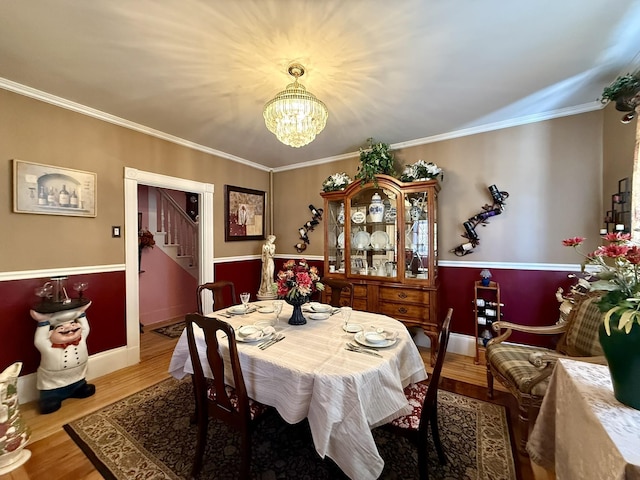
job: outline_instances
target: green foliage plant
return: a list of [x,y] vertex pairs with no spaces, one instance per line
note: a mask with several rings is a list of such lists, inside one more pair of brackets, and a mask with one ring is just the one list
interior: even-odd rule
[[394,166],[394,155],[390,153],[388,144],[381,142],[375,142],[373,138],[367,138],[369,145],[367,148],[360,148],[360,163],[355,176],[355,180],[360,180],[363,185],[372,181],[377,188],[377,180],[375,175],[380,174],[384,174],[396,177]]

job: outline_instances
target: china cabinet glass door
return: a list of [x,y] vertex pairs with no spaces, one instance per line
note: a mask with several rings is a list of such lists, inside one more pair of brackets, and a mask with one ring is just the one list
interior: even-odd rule
[[345,273],[345,206],[344,201],[328,201],[328,215],[325,214],[327,225],[327,235],[326,239],[327,245],[327,256],[329,273]]
[[430,205],[429,191],[424,191],[406,193],[404,199],[404,257],[405,267],[404,272],[405,278],[416,279],[429,279],[429,266],[431,251],[431,237],[435,238],[435,232],[430,232],[431,224],[430,213]]
[[347,243],[348,272],[352,275],[359,275],[392,279],[397,278],[398,247],[397,210],[400,193],[392,189],[371,187],[358,190],[348,201],[347,216],[348,227],[347,232],[349,236]]

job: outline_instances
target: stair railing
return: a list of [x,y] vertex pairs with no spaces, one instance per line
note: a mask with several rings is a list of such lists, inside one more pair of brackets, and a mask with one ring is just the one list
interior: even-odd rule
[[199,262],[198,253],[198,223],[193,221],[180,205],[165,191],[160,188],[156,188],[157,224],[157,231],[164,234],[164,241],[165,245],[178,245],[178,256],[190,256],[192,259],[192,266],[197,266]]

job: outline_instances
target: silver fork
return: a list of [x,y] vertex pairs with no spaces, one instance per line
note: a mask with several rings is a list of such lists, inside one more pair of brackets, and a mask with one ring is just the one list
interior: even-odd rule
[[364,346],[354,344],[350,342],[348,342],[347,345],[353,349],[362,350],[371,352],[376,353],[378,353],[377,350],[370,348],[362,347]]
[[259,345],[259,348],[263,350],[265,349],[284,338],[282,334],[276,334],[275,336]]
[[366,354],[382,358],[382,355],[381,355],[375,351],[367,349],[365,349],[352,345],[354,344],[347,343],[346,345],[346,349],[353,352]]

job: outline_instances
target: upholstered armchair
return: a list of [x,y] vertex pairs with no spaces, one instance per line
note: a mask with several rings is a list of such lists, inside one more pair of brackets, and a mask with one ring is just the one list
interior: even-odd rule
[[[532,408],[539,408],[545,395],[551,374],[558,358],[570,358],[595,363],[605,363],[599,340],[598,330],[602,320],[602,315],[596,303],[602,292],[592,292],[584,294],[575,293],[572,306],[564,322],[561,314],[561,321],[554,325],[541,327],[525,326],[502,321],[493,323],[493,328],[500,334],[488,343],[486,351],[488,395],[493,399],[493,378],[498,379],[516,398],[519,410],[520,451],[526,455],[525,449],[529,431],[529,413]],[[513,331],[547,335],[562,334],[555,350],[521,344],[505,343]]]

